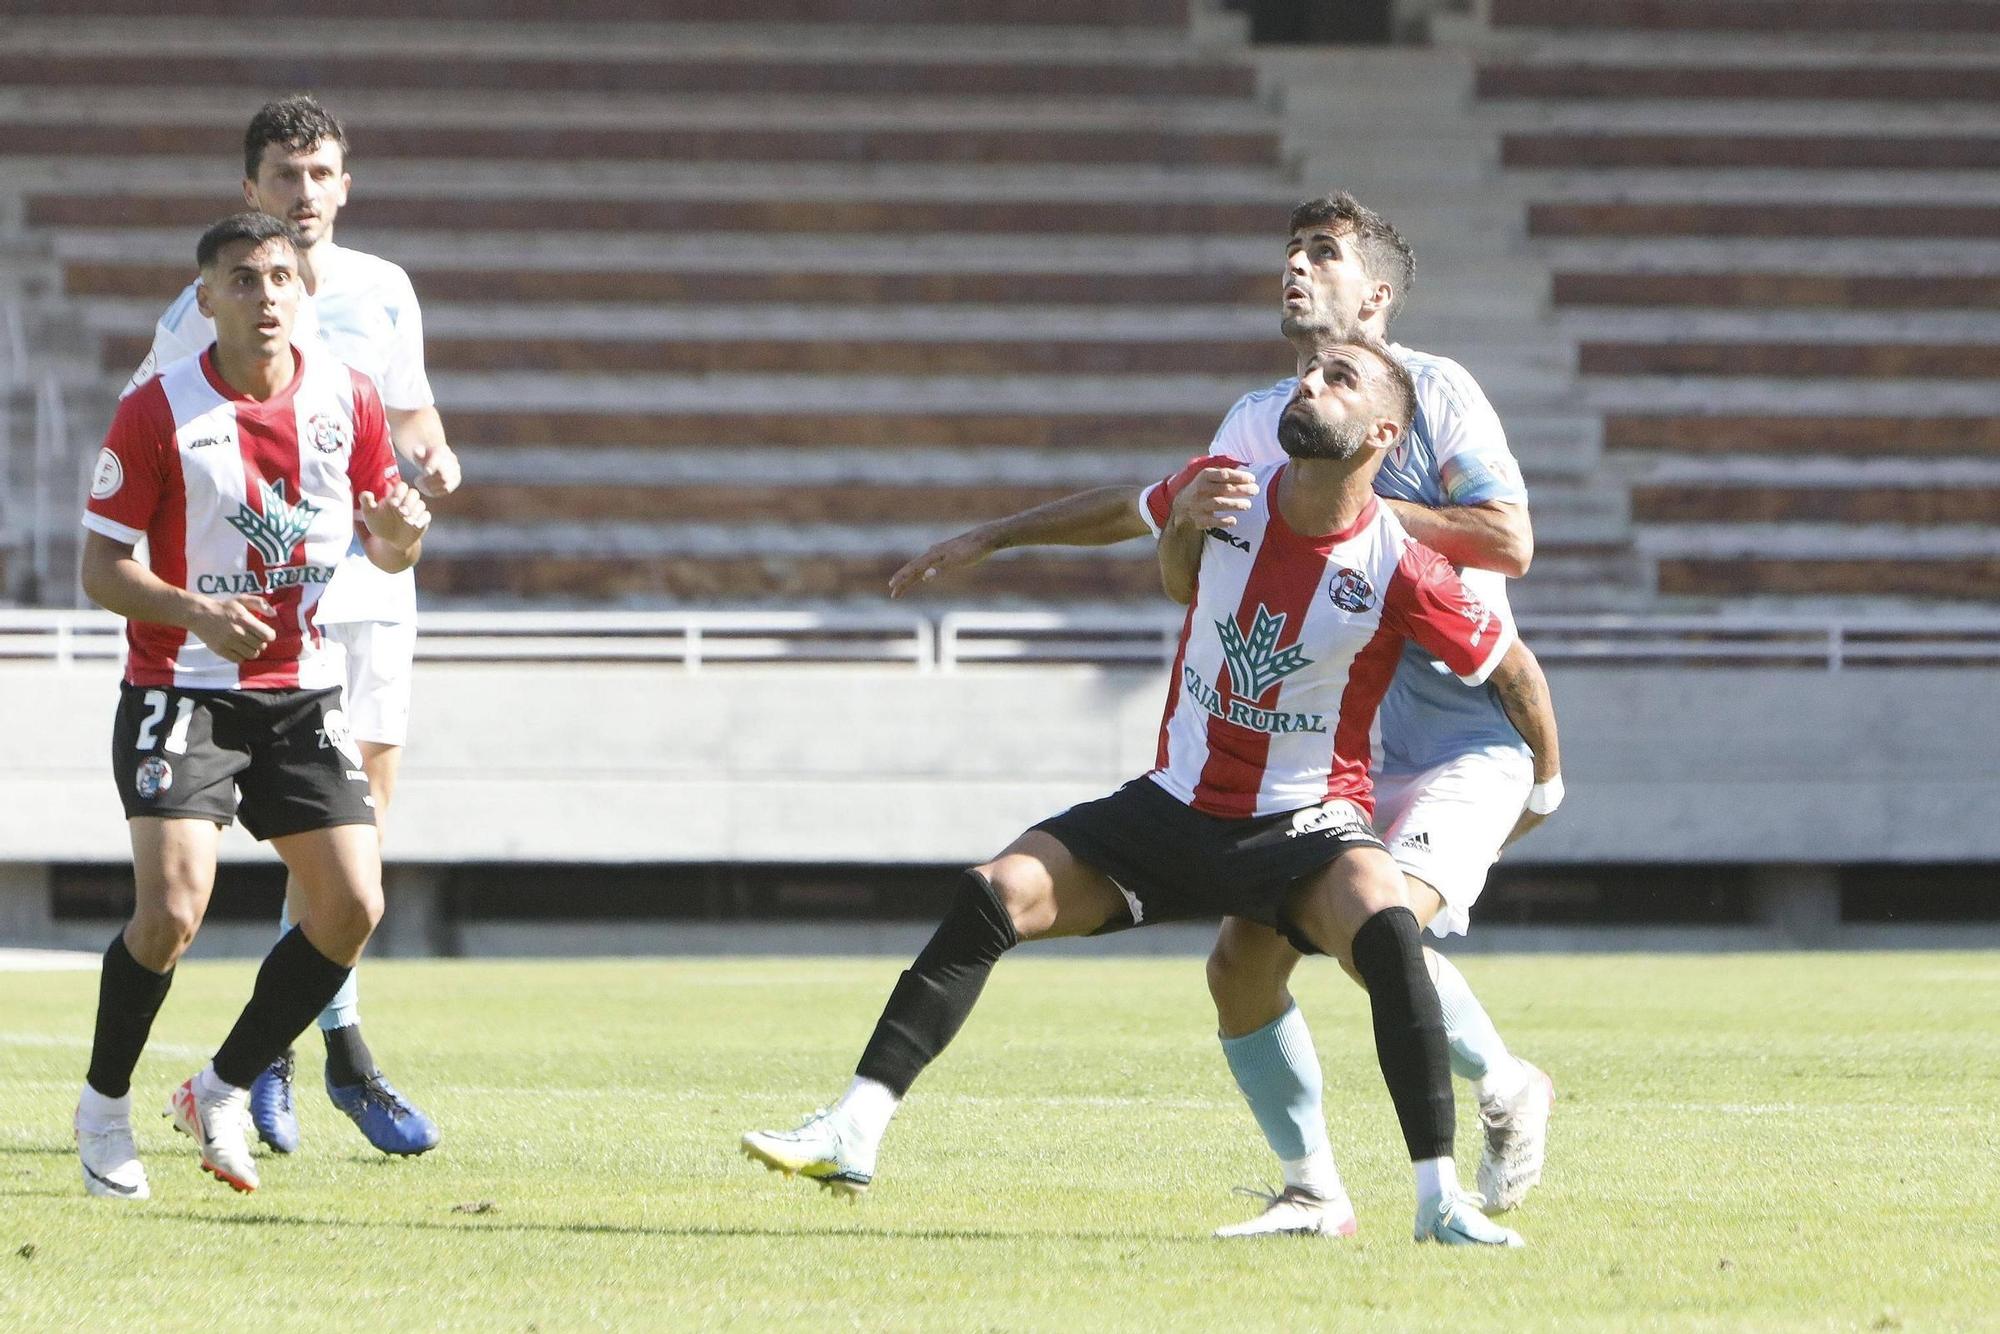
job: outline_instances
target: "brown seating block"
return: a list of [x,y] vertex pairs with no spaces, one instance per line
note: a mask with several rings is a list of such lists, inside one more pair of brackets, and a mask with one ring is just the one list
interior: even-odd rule
[[1690,557],[1663,559],[1658,563],[1659,592],[1671,595],[1721,596],[1784,595],[1795,596],[1852,594],[1858,598],[1857,611],[1887,597],[1957,601],[1992,601],[2000,597],[2000,558],[1898,558],[1830,560]]
[[[564,198],[439,196],[389,197],[361,196],[341,212],[344,226],[466,232],[484,231],[753,232],[912,234],[1250,234],[1282,239],[1286,207],[1281,202],[1245,203],[1165,200],[1140,203],[1051,200],[948,201]],[[197,230],[242,206],[240,197],[218,191],[195,194],[57,193],[29,195],[23,208],[27,226],[47,228],[183,227]]]
[[486,448],[517,446],[708,448],[855,446],[975,448],[1078,448],[1143,450],[1170,466],[1204,452],[1220,419],[1217,413],[929,412],[893,413],[803,411],[783,412],[609,412],[458,409],[447,402],[443,409],[454,441]]
[[[1279,161],[1277,134],[1271,131],[941,127],[877,128],[800,125],[786,127],[629,129],[602,127],[490,127],[478,125],[370,125],[353,133],[356,143],[373,159],[845,162],[1172,164],[1179,166],[1271,166]],[[186,156],[225,161],[241,149],[241,131],[232,125],[174,123],[151,119],[139,124],[0,122],[0,155],[74,157]]]
[[[873,24],[907,26],[966,25],[1185,26],[1188,0],[1096,0],[1085,6],[1066,0],[927,0],[919,5],[897,0],[643,0],[429,0],[419,8],[398,0],[346,0],[339,11],[342,19],[436,20],[474,20],[490,22],[662,22],[794,25],[799,24]],[[178,0],[173,11],[178,17],[268,20],[272,12],[266,0]],[[67,17],[154,17],[162,11],[154,0],[64,0],[59,10]],[[0,14],[43,18],[51,11],[47,0],[0,0]]]
[[1475,77],[1476,96],[1489,99],[1807,100],[1822,101],[1875,100],[1935,102],[2000,100],[2000,67],[1962,67],[1890,64],[1802,65],[1513,64],[1480,65]]
[[1667,273],[1560,272],[1553,275],[1552,300],[1559,306],[1751,308],[1755,309],[1818,308],[1868,310],[2000,308],[2000,274],[1954,275],[1749,272]]
[[682,485],[482,483],[432,504],[437,513],[454,521],[542,522],[550,520],[728,522],[777,521],[796,523],[888,524],[978,521],[1001,516],[1073,494],[1079,488],[1067,485],[1032,486],[1004,484],[912,485],[886,476],[835,484],[751,484],[722,481],[711,485]]
[[2000,167],[2000,138],[1974,135],[1735,134],[1525,133],[1502,136],[1501,161],[1505,167],[1529,169],[1618,168],[1674,168],[1707,169],[1750,168],[1916,170],[1981,170]]
[[1604,421],[1604,447],[1615,450],[1652,450],[1684,454],[1735,454],[1962,457],[2000,457],[2000,416],[1785,416],[1669,414],[1611,414]]
[[1994,22],[1992,5],[1981,0],[1904,0],[1892,5],[1869,0],[1491,0],[1490,21],[1495,27],[1660,31],[1855,32],[1941,32],[1992,33]]
[[1724,523],[1821,522],[1924,525],[2000,523],[2000,488],[1971,486],[1960,488],[1861,487],[1857,488],[1641,484],[1631,489],[1632,516],[1637,521],[1667,523],[1713,522]]
[[[1111,375],[1129,373],[1232,373],[1277,379],[1293,369],[1290,351],[1270,338],[1251,341],[1193,340],[782,340],[448,337],[426,339],[426,362],[432,371],[533,371],[605,374],[709,374],[752,373],[926,376],[959,375]],[[137,365],[150,345],[150,335],[120,335],[105,339],[102,364],[107,371]]]
[[1701,342],[1664,343],[1592,341],[1579,344],[1578,369],[1585,374],[1907,378],[2000,378],[2000,344],[1852,344]]
[[[492,268],[462,269],[406,266],[417,290],[425,301],[542,303],[745,304],[1025,304],[1142,305],[1267,304],[1278,288],[1272,275],[1222,272],[1173,273],[1168,281],[1136,283],[1124,273],[957,273],[942,271],[883,273],[757,273],[740,271]],[[147,298],[168,302],[190,281],[193,265],[74,260],[64,267],[64,289],[72,297]]]
[[[941,57],[923,60],[862,59],[845,60],[704,54],[699,56],[545,58],[464,54],[443,62],[429,56],[347,55],[332,50],[312,56],[312,88],[331,97],[345,91],[367,89],[669,95],[699,93],[930,95],[1051,97],[1244,98],[1255,95],[1254,69],[1200,57],[1172,63],[1046,60],[1030,57],[977,61]],[[215,87],[285,91],[292,81],[274,74],[271,58],[223,53],[179,53],[171,63],[145,54],[40,53],[0,56],[0,86],[166,88]]]
[[1932,205],[1885,202],[1859,204],[1713,203],[1538,203],[1529,205],[1529,234],[1540,237],[1622,237],[1645,236],[1961,238],[1987,239],[2000,234],[2000,205]]

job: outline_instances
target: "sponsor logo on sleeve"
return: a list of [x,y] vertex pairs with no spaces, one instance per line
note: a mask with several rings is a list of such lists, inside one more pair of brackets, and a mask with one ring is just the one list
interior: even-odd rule
[[122,488],[124,477],[122,462],[108,446],[101,449],[94,469],[90,495],[94,500],[107,500],[119,492]]

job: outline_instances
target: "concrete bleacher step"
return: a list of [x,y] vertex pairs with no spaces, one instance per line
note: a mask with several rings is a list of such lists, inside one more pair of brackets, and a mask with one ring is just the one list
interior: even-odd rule
[[[887,4],[880,0],[429,0],[418,13],[399,0],[346,0],[340,11],[348,18],[424,23],[460,19],[490,23],[552,21],[622,25],[634,22],[820,24],[958,27],[995,24],[1053,26],[1182,28],[1188,23],[1189,0],[1100,0],[1083,7],[1061,0],[928,0],[922,5]],[[268,7],[258,0],[180,0],[175,12],[187,18],[256,19],[268,17]],[[159,10],[145,0],[64,0],[64,17],[151,17]],[[0,0],[0,15],[42,17],[50,12],[43,0]]]
[[2000,273],[1869,273],[1715,270],[1691,272],[1655,272],[1562,270],[1554,273],[1550,300],[1558,307],[1646,310],[1679,308],[1840,311],[1961,310],[2000,311]]
[[1655,342],[1592,340],[1580,344],[1578,368],[1583,375],[1740,376],[1746,377],[1992,380],[2000,376],[2000,342],[1780,342],[1675,340]]
[[1678,0],[1665,4],[1652,0],[1485,0],[1487,22],[1495,29],[1524,28],[1665,32],[1776,33],[1817,32],[1870,33],[1920,31],[1924,32],[1990,34],[1995,14],[1991,0],[1905,0],[1891,7],[1864,0]]
[[1781,410],[1761,414],[1655,411],[1612,412],[1605,415],[1603,449],[1615,454],[1650,451],[1707,458],[1753,454],[1808,459],[1819,456],[1850,457],[1974,457],[2000,460],[2000,415],[1990,413],[1883,415],[1813,413]]
[[1986,241],[2000,233],[2000,204],[1910,204],[1892,199],[1886,191],[1876,202],[1830,205],[1818,203],[1794,204],[1775,199],[1764,202],[1560,202],[1531,204],[1527,225],[1530,236],[1619,238],[1649,236],[1831,238],[1965,238]]
[[1710,100],[1809,102],[1857,101],[1992,104],[2000,99],[2000,66],[1983,61],[1967,64],[1822,59],[1805,63],[1769,60],[1731,65],[1712,61],[1589,62],[1572,57],[1535,59],[1488,58],[1477,63],[1473,93],[1481,99],[1539,101]]

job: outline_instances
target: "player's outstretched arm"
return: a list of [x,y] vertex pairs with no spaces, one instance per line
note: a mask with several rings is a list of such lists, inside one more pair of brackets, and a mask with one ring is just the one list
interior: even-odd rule
[[1174,496],[1167,524],[1162,528],[1158,549],[1164,592],[1175,602],[1186,606],[1195,595],[1205,535],[1209,529],[1234,527],[1239,514],[1249,509],[1258,489],[1253,473],[1235,467],[1208,467],[1197,474]]
[[[1518,638],[1489,678],[1508,717],[1532,750],[1536,791],[1547,799],[1539,802],[1531,796],[1529,809],[1525,809],[1503,845],[1511,844],[1544,821],[1560,800],[1560,749],[1554,707],[1546,679],[1535,655]],[[1532,808],[1538,803],[1546,807],[1539,812]]]
[[899,599],[914,586],[978,564],[999,550],[1016,547],[1051,545],[1076,546],[1105,545],[1144,536],[1150,531],[1137,509],[1140,487],[1111,486],[1078,493],[980,526],[936,544],[897,570],[889,581],[889,596]]
[[1388,499],[1384,500],[1414,539],[1436,551],[1456,566],[1490,570],[1511,578],[1526,575],[1532,560],[1535,541],[1527,505],[1513,502],[1495,501],[1433,508],[1412,502]]
[[364,526],[363,544],[370,562],[387,573],[397,573],[414,565],[420,557],[422,538],[430,523],[430,514],[417,490],[397,480],[379,500],[372,492],[361,492],[358,501]]
[[415,484],[422,494],[434,498],[453,494],[461,484],[462,474],[458,459],[446,439],[440,415],[434,405],[406,410],[384,408],[394,450],[424,471]]
[[85,593],[101,607],[127,619],[184,628],[225,659],[238,663],[254,657],[277,636],[269,622],[276,610],[263,598],[254,595],[218,600],[167,584],[134,557],[134,547],[94,531],[86,533],[81,562],[81,578]]

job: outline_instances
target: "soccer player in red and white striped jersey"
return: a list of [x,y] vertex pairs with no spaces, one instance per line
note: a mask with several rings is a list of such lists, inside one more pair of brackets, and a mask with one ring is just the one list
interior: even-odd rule
[[380,858],[368,783],[341,708],[339,652],[325,652],[311,610],[357,532],[371,561],[387,571],[414,565],[430,516],[395,471],[380,401],[370,380],[319,351],[303,353],[291,343],[299,296],[297,229],[264,213],[241,213],[213,225],[197,245],[203,311],[214,319],[216,342],[200,355],[176,362],[121,403],[96,468],[84,523],[83,585],[95,602],[127,618],[130,648],[113,741],[114,770],[132,839],[137,893],[133,918],[105,952],[91,1063],[75,1121],[86,1190],[104,1198],[145,1198],[150,1188],[131,1139],[130,1079],[178,959],[198,930],[213,884],[220,831],[234,818],[273,845],[304,889],[308,910],[264,959],[250,1001],[207,1067],[181,1086],[169,1104],[176,1126],[196,1139],[203,1168],[243,1192],[259,1185],[248,1141],[248,1086],[299,1034],[345,981],[381,913]]
[[1365,982],[1373,1010],[1377,1052],[1418,1181],[1415,1238],[1453,1244],[1520,1245],[1518,1235],[1489,1221],[1459,1185],[1452,1157],[1453,1101],[1441,1010],[1400,872],[1370,828],[1369,744],[1376,710],[1407,636],[1469,680],[1494,681],[1529,744],[1554,745],[1554,718],[1530,653],[1466,588],[1444,558],[1413,542],[1371,491],[1374,475],[1413,420],[1416,390],[1399,362],[1378,343],[1326,347],[1310,366],[1283,427],[1288,462],[1268,467],[1233,529],[1218,524],[1214,460],[1198,460],[1149,495],[1167,592],[1192,606],[1172,674],[1155,769],[1107,798],[1074,807],[1026,832],[998,857],[966,873],[950,912],[893,992],[842,1099],[792,1132],[756,1131],[742,1137],[745,1152],[771,1167],[856,1194],[871,1185],[879,1141],[902,1096],[962,1026],[998,957],[1021,940],[1078,935],[1172,919],[1236,914],[1278,929],[1303,952],[1334,954]]

